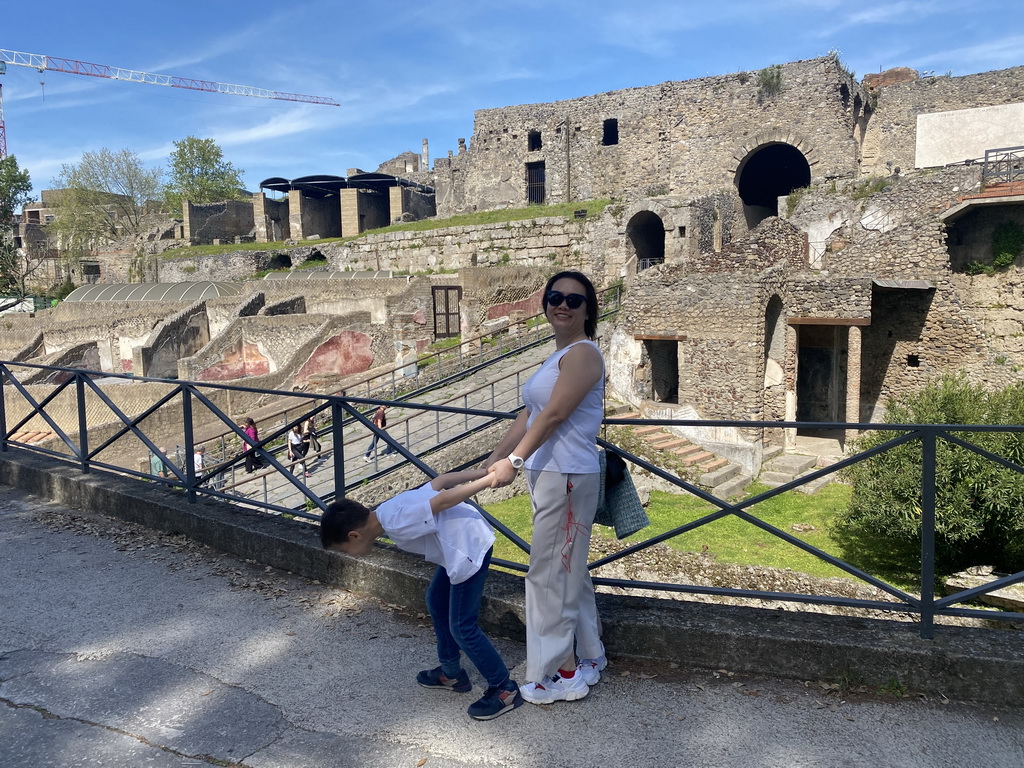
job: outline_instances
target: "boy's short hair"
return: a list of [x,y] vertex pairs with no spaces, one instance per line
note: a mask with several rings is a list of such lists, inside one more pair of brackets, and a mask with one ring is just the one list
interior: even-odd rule
[[362,504],[349,498],[343,498],[329,503],[321,517],[320,526],[320,536],[323,549],[327,549],[334,545],[347,541],[349,533],[366,525],[370,510]]

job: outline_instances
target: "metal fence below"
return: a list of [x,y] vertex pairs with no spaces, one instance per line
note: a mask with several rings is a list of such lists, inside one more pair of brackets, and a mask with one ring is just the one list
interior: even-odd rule
[[[84,474],[100,468],[184,491],[189,501],[208,495],[264,512],[315,521],[333,495],[410,465],[428,478],[438,473],[427,463],[434,451],[516,415],[523,371],[511,372],[503,388],[499,380],[442,404],[278,392],[195,382],[156,380],[0,361],[0,452],[16,447],[76,465]],[[931,587],[915,593],[899,588],[759,518],[754,508],[761,502],[830,476],[908,443],[921,444],[920,520],[921,524],[919,585],[935,585],[936,509],[936,449],[943,442],[958,446],[1022,475],[1024,468],[973,444],[963,436],[987,432],[1024,432],[1024,426],[849,424],[681,420],[606,419],[608,426],[729,427],[751,432],[785,429],[885,430],[898,436],[868,450],[849,455],[836,463],[740,501],[721,499],[690,481],[602,439],[601,446],[623,456],[633,467],[707,503],[708,514],[627,546],[590,564],[591,571],[632,557],[652,547],[725,517],[734,517],[841,570],[847,576],[886,595],[881,600],[595,576],[596,585],[661,592],[802,603],[905,614],[918,620],[922,637],[933,637],[937,616],[1024,622],[1024,612],[986,610],[962,604],[1024,580],[1024,571],[1000,576],[983,585],[938,598]],[[289,409],[287,418],[266,431],[253,449],[266,468],[254,478],[242,475],[247,447],[241,427],[216,404],[226,390],[292,397],[306,406]],[[161,396],[129,413],[117,406],[107,389],[147,381],[159,381]],[[287,434],[312,416],[321,450],[297,459],[287,459]],[[165,451],[166,425],[157,416],[168,409],[181,409],[181,439],[175,451]],[[385,430],[377,429],[367,414],[380,402],[408,413]],[[203,442],[200,430],[216,430],[212,466],[198,471],[194,458]],[[43,421],[54,436],[44,444],[14,440],[29,423]],[[21,380],[42,370],[61,383],[47,387],[45,396],[37,398]],[[527,555],[530,543],[482,509],[494,528]],[[492,563],[520,572],[526,571],[525,563],[496,559]],[[138,463],[140,456],[167,470],[167,478]],[[378,452],[365,461],[371,439],[378,435]],[[467,456],[463,467],[478,463],[484,456]],[[108,419],[97,418],[97,403],[107,410]],[[394,453],[381,457],[383,446],[390,446]]]

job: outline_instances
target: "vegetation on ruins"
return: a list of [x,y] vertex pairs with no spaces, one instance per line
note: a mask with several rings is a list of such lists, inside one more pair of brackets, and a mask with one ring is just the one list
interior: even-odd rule
[[41,260],[24,257],[18,254],[9,224],[18,210],[31,199],[30,194],[32,186],[28,172],[19,168],[15,155],[10,155],[0,159],[0,287],[0,311],[15,306],[28,295],[26,291],[26,282],[40,265]]
[[189,136],[182,140],[173,142],[175,148],[169,159],[168,181],[164,190],[164,205],[167,212],[180,216],[182,212],[182,202],[186,200],[194,204],[201,204],[244,199],[248,197],[242,188],[241,176],[244,172],[225,160],[221,148],[213,139],[201,139]]
[[1016,259],[1024,250],[1024,229],[1015,221],[1003,221],[994,228],[992,239],[992,247],[993,263],[996,268],[1004,269],[1012,265]]
[[[938,573],[948,573],[974,565],[992,565],[1009,573],[1024,569],[1024,476],[967,449],[939,439],[936,457],[936,565]],[[836,528],[851,539],[866,535],[888,539],[891,545],[877,553],[878,560],[915,569],[920,556],[922,448],[919,441],[911,441],[848,468],[845,477],[854,487],[850,505],[837,516]],[[990,393],[962,374],[948,374],[915,393],[889,402],[886,421],[893,424],[1024,424],[1024,381]],[[956,432],[952,435],[1017,464],[1024,464],[1024,432]],[[857,450],[868,450],[903,433],[883,430],[866,435],[856,443]]]
[[971,275],[987,274],[992,276],[998,270],[1006,270],[1015,263],[1017,258],[1024,252],[1024,230],[1018,222],[1006,220],[996,225],[992,234],[991,249],[992,259],[991,263],[974,260],[968,263],[965,268],[966,274]]
[[782,66],[775,64],[758,71],[757,76],[757,93],[758,101],[762,101],[766,99],[774,96],[781,92],[783,79]]

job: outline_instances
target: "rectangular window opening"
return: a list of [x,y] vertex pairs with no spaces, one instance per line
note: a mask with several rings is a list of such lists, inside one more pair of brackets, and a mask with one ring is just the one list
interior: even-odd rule
[[603,136],[602,145],[617,145],[619,141],[618,120],[613,118],[604,120],[603,129]]
[[528,151],[539,151],[542,147],[542,139],[541,132],[536,130],[528,132]]

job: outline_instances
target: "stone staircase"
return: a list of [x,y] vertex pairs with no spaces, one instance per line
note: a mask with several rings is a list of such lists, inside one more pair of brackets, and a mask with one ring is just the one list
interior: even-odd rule
[[[784,453],[782,448],[778,446],[773,446],[765,449],[762,461],[762,471],[758,478],[758,482],[773,488],[780,486],[808,473],[817,468],[819,463],[819,456],[793,453]],[[831,481],[835,478],[830,475],[799,486],[796,490],[806,494],[812,494]]]
[[[668,431],[659,425],[626,427],[643,440],[648,447],[655,451],[667,452],[678,458],[684,467],[692,471],[696,477],[696,483],[721,498],[728,498],[740,495],[751,481],[751,477],[743,472],[740,467],[695,444]],[[617,416],[623,418],[643,418],[639,413],[622,413]]]

